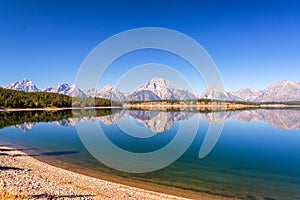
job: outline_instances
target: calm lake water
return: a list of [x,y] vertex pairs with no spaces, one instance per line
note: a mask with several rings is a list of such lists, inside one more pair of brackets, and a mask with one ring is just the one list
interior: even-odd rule
[[[252,110],[202,113],[196,112],[174,112],[123,110],[99,110],[95,112],[88,110],[77,111],[37,112],[22,112],[0,113],[0,143],[14,146],[41,160],[61,167],[93,176],[113,180],[138,186],[195,198],[202,193],[245,199],[300,199],[300,110],[271,110]],[[100,140],[99,145],[94,145],[94,151],[86,147],[88,140],[97,143],[99,134],[93,133],[95,124],[100,126],[111,143],[127,152],[139,154],[156,151],[163,148],[177,138],[178,131],[183,127],[189,127],[184,129],[184,137],[179,141],[178,145],[185,143],[187,139],[191,138],[191,144],[171,164],[156,171],[145,173],[127,173],[108,167],[106,162],[120,161],[120,169],[127,168],[121,159],[115,158],[113,152],[105,149],[105,144]],[[207,131],[210,124],[216,125],[224,123],[222,134],[207,138]],[[205,157],[199,158],[199,150],[210,139],[210,149]],[[102,163],[95,159],[95,151],[104,152],[106,161]],[[192,126],[199,127],[192,131]],[[130,160],[130,164],[135,165],[134,161]],[[76,127],[82,131],[78,133]],[[174,155],[170,152],[170,157]]]

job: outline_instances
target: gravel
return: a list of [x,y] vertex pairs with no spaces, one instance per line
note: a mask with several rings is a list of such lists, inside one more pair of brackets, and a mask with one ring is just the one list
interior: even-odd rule
[[[20,151],[4,146],[0,146],[0,193],[2,193],[2,198],[4,193],[12,193],[18,196],[19,199],[99,199],[185,199],[183,198],[164,194],[128,186],[107,181],[90,177],[55,167],[37,160]],[[210,198],[202,197],[205,199],[212,199]]]

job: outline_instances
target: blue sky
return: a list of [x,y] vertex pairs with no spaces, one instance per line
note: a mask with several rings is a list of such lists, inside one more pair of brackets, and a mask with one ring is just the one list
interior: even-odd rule
[[[125,30],[142,27],[162,27],[176,30],[190,36],[202,45],[210,55],[218,67],[223,79],[225,89],[232,90],[247,87],[256,89],[263,88],[276,81],[286,80],[299,81],[300,67],[300,3],[296,1],[207,1],[169,1],[165,0],[143,1],[63,1],[36,1],[13,1],[5,0],[0,2],[0,59],[1,73],[0,86],[26,77],[34,81],[38,87],[43,88],[63,83],[73,83],[79,68],[85,58],[94,47],[107,38]],[[123,60],[119,65],[142,64],[143,61],[168,63],[169,56],[158,56],[157,52],[153,54],[146,52],[142,52]],[[119,68],[115,65],[107,76],[105,84],[114,84],[118,77]],[[194,77],[188,77],[196,91],[199,92],[203,89],[203,85],[198,87],[198,80]],[[179,72],[185,72],[186,68],[174,62],[170,61],[169,65]]]

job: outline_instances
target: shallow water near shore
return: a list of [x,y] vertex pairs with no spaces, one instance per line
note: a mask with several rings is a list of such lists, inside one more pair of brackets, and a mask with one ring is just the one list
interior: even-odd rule
[[[1,144],[12,144],[36,158],[61,167],[93,176],[112,180],[141,187],[184,196],[196,198],[204,193],[220,196],[244,199],[300,199],[300,110],[253,110],[203,113],[193,112],[172,112],[125,110],[107,111],[101,110],[94,116],[86,111],[77,116],[68,111],[58,112],[29,112],[1,113],[1,123],[0,138]],[[86,127],[86,132],[91,131],[88,127],[96,123],[100,125],[105,132],[107,137],[116,145],[128,151],[139,153],[155,151],[170,143],[176,136],[178,130],[183,123],[189,124],[195,119],[199,120],[199,126],[192,143],[179,159],[168,166],[153,172],[145,173],[125,173],[106,166],[93,157],[83,144],[74,125]],[[224,122],[224,129],[210,152],[203,158],[199,159],[199,150],[203,144],[209,124],[216,124]],[[129,137],[124,129],[119,128],[118,124],[135,124],[138,130],[145,130],[141,134],[152,134],[150,142],[145,142],[140,138]],[[187,130],[186,134],[191,134]]]

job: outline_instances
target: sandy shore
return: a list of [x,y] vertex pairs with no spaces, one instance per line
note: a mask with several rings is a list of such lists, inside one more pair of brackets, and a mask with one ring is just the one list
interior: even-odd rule
[[143,102],[145,103],[127,104],[123,104],[123,108],[127,109],[131,109],[152,110],[162,110],[162,111],[166,110],[170,110],[175,109],[173,110],[190,111],[208,111],[206,110],[215,111],[228,111],[242,109],[250,109],[259,108],[259,105],[251,105],[239,103],[226,103],[214,102],[207,104],[202,103],[192,104],[185,104],[183,103],[179,104],[175,104],[156,102]]
[[[20,151],[4,146],[0,146],[0,194],[1,192],[0,199],[5,199],[9,197],[8,195],[17,195],[18,199],[98,199],[185,199],[183,198],[132,187],[107,181],[86,176],[55,167],[37,160]],[[209,196],[204,196],[198,199],[208,200],[217,199]]]

